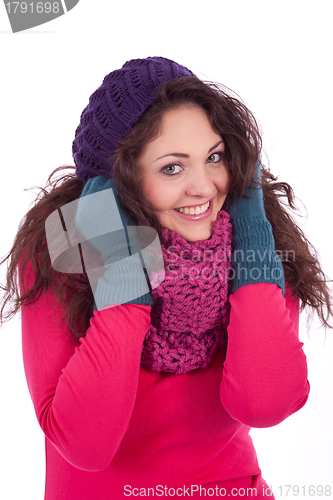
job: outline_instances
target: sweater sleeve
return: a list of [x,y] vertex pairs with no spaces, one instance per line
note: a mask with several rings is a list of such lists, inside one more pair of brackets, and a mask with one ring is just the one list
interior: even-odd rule
[[[72,340],[62,316],[63,312],[52,293],[48,291],[33,304],[22,306],[22,338],[24,366],[28,385],[39,423],[45,435],[68,462],[80,469],[92,471],[102,470],[107,467],[118,448],[128,426],[136,397],[140,364],[142,344],[150,322],[150,305],[121,305],[100,311],[95,311],[85,338],[81,338],[81,344]],[[25,276],[25,284],[29,286],[29,277]]]
[[259,283],[243,286],[230,296],[231,311],[228,332],[228,344],[226,357],[223,368],[223,375],[220,387],[220,395],[222,403],[230,415],[237,420],[251,427],[267,427],[276,425],[298,410],[306,403],[309,392],[306,357],[302,349],[303,344],[298,340],[299,300],[292,298],[289,289],[284,297],[276,284]]

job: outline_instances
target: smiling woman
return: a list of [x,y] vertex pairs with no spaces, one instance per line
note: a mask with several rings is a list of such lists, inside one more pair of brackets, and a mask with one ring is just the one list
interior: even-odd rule
[[[309,395],[306,360],[298,334],[299,309],[308,306],[317,312],[322,324],[328,327],[332,316],[332,301],[323,272],[312,247],[287,210],[295,208],[292,187],[277,180],[261,162],[261,139],[255,118],[245,105],[223,86],[201,81],[188,69],[163,57],[132,60],[106,76],[82,113],[73,144],[74,170],[58,179],[51,176],[22,223],[8,258],[9,262],[1,320],[22,310],[22,337],[25,373],[39,423],[46,437],[46,500],[119,500],[129,495],[188,496],[273,498],[263,478],[249,433],[250,428],[275,426],[303,407]],[[71,242],[82,270],[75,273],[58,272],[52,265],[45,225],[51,218],[55,223],[62,250]],[[144,225],[158,236],[164,268],[149,269],[156,256],[152,250],[140,257],[134,237]],[[86,268],[86,249],[99,250],[93,268]],[[103,271],[92,292],[89,275],[97,268]],[[136,292],[131,300],[117,300],[129,291]],[[72,218],[66,216],[73,205],[77,209]],[[75,225],[74,241],[70,228]]]
[[230,182],[230,175],[227,166],[224,162],[224,146],[220,136],[214,131],[206,114],[202,108],[193,105],[180,107],[164,114],[161,121],[161,129],[157,138],[150,142],[137,162],[142,178],[142,193],[146,200],[150,204],[162,226],[174,230],[187,241],[206,240],[211,236],[218,212],[221,210],[227,195]]

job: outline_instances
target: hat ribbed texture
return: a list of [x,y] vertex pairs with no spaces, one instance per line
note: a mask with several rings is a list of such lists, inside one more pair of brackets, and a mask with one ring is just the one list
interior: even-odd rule
[[112,155],[119,143],[127,134],[133,126],[152,103],[155,90],[163,83],[176,78],[194,76],[192,72],[185,67],[171,60],[161,57],[149,57],[145,59],[134,59],[126,62],[121,69],[116,70],[105,76],[102,84],[91,96],[88,104],[82,113],[79,126],[77,127],[72,147],[73,156],[76,167],[76,174],[85,184],[89,178],[101,175],[109,177],[114,162]]
[[230,265],[232,230],[229,214],[220,210],[210,239],[188,243],[177,232],[167,229],[163,229],[161,244],[165,267],[165,279],[158,287],[152,290],[153,304],[151,311],[151,322],[144,341],[141,362],[153,371],[180,374],[207,366],[220,346],[226,342],[226,331],[229,320],[228,281],[228,272]]

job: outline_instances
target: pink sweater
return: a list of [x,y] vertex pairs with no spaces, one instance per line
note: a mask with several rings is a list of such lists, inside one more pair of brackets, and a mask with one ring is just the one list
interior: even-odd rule
[[205,487],[207,495],[218,497],[234,488],[257,487],[257,498],[267,498],[261,489],[268,486],[262,479],[255,451],[249,433],[250,427],[274,426],[302,407],[307,399],[309,390],[306,361],[298,335],[298,302],[290,297],[284,298],[276,284],[254,284],[241,287],[230,297],[231,313],[228,331],[228,346],[217,353],[208,367],[179,375],[151,372],[140,364],[141,348],[150,320],[150,307],[142,305],[123,305],[95,312],[86,336],[79,345],[70,338],[66,326],[61,320],[61,309],[49,291],[34,304],[22,307],[23,352],[26,377],[38,420],[46,438],[46,500],[115,500],[144,495],[157,498],[203,496]]

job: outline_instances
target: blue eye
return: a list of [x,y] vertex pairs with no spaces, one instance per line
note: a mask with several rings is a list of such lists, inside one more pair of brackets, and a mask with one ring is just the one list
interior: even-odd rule
[[221,161],[223,157],[223,153],[221,152],[215,152],[217,153],[212,153],[207,159],[206,161],[210,163],[217,163]]
[[162,168],[163,175],[164,174],[170,176],[179,175],[180,171],[176,171],[177,167],[179,169],[181,169],[181,166],[177,164],[170,164]]

